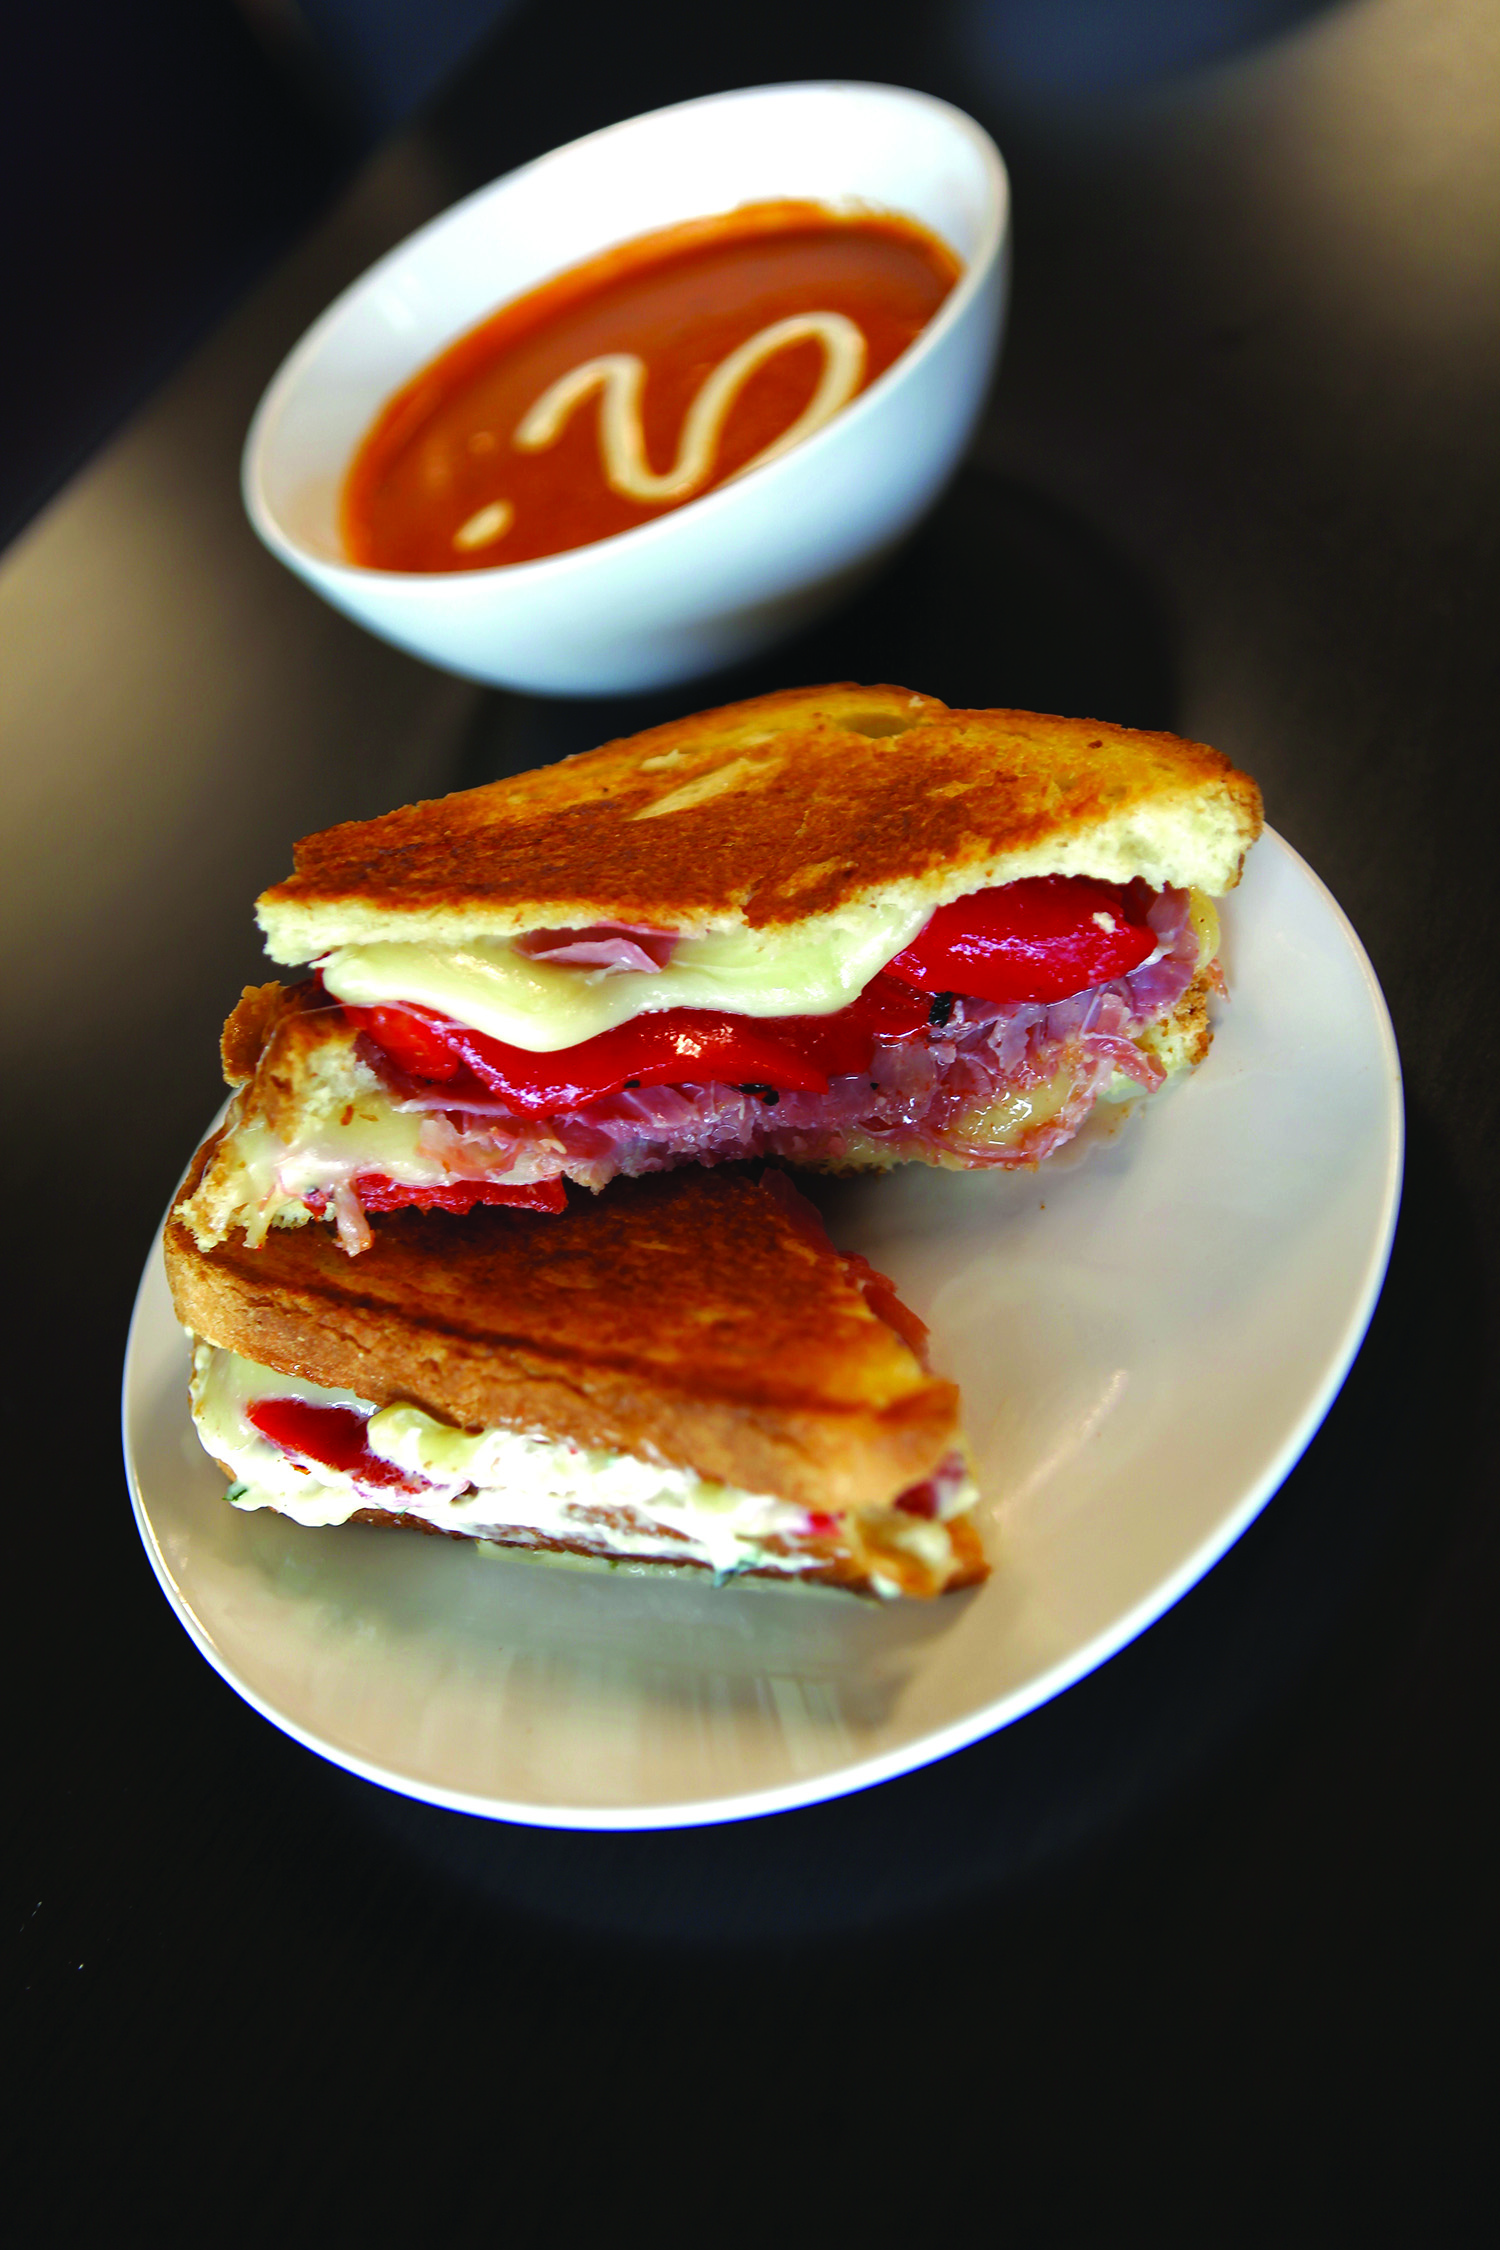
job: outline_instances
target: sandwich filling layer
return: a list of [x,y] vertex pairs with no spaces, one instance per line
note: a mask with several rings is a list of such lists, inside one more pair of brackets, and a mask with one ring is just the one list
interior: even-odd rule
[[243,1511],[271,1509],[309,1527],[386,1519],[493,1544],[627,1561],[697,1566],[721,1579],[745,1573],[798,1578],[832,1577],[883,1594],[936,1594],[972,1566],[976,1542],[964,1519],[978,1496],[959,1456],[951,1456],[933,1477],[887,1507],[834,1516],[704,1478],[688,1468],[566,1443],[507,1427],[465,1432],[403,1402],[378,1407],[348,1390],[325,1388],[199,1340],[194,1350],[191,1403],[205,1450],[231,1475],[230,1503]]
[[[1052,933],[1020,930],[1012,903],[998,944],[983,920],[989,894],[979,894],[962,924],[935,915],[835,1011],[805,1007],[831,990],[826,952],[814,986],[775,988],[799,1012],[772,1016],[658,1005],[566,1048],[526,1049],[412,1000],[357,1001],[311,983],[278,1000],[283,1012],[239,1074],[251,1078],[226,1137],[184,1214],[205,1249],[240,1227],[253,1245],[269,1227],[329,1215],[351,1253],[368,1243],[367,1213],[415,1201],[457,1211],[498,1199],[560,1210],[564,1179],[598,1190],[613,1177],[764,1155],[820,1167],[881,1167],[912,1159],[961,1168],[1035,1165],[1073,1136],[1099,1100],[1119,1102],[1152,1092],[1208,1049],[1207,994],[1217,978],[1218,921],[1212,902],[1199,892],[1084,886],[1086,914],[1070,890],[1072,924]],[[548,974],[582,993],[663,988],[671,942],[647,932],[536,932]],[[990,990],[953,990],[949,976]],[[423,950],[364,947],[362,955]]]

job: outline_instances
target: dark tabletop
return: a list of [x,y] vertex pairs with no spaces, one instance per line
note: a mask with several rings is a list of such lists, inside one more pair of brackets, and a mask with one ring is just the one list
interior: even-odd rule
[[[326,2234],[377,2192],[389,2226],[437,2241],[580,2232],[586,2196],[716,2233],[740,2203],[775,2222],[951,2224],[966,2180],[1016,2241],[1112,2240],[1125,2213],[1183,2240],[1467,2240],[1458,2211],[1478,2176],[1490,1920],[1484,1680],[1493,1682],[1495,1141],[1496,531],[1500,506],[1500,27],[1488,0],[1138,7],[1133,44],[1105,8],[775,0],[753,12],[521,6],[420,125],[378,151],[336,205],[10,549],[0,569],[11,1402],[11,1745],[18,1767],[12,1970],[29,2097],[19,2159],[63,2240],[82,2187],[104,2181],[126,2213]],[[1149,1634],[1035,1716],[929,1770],[813,1811],[660,1836],[578,1836],[483,1823],[413,1804],[340,1773],[256,1717],[202,1661],[163,1601],[132,1526],[116,1437],[119,1370],[132,1293],[163,1202],[217,1099],[218,1023],[260,961],[249,905],[305,831],[534,762],[741,690],[833,677],[890,678],[959,702],[1082,712],[1207,739],[1261,779],[1272,822],[1320,872],[1362,935],[1391,1006],[1407,1076],[1409,1166],[1391,1274],[1362,1355],[1309,1452],[1238,1547]],[[379,252],[466,190],[594,125],[717,87],[819,75],[911,83],[956,99],[994,130],[1013,172],[1016,284],[994,403],[959,481],[886,579],[814,635],[741,676],[605,706],[502,697],[423,668],[339,618],[260,550],[240,512],[237,453],[259,391],[310,318]]]

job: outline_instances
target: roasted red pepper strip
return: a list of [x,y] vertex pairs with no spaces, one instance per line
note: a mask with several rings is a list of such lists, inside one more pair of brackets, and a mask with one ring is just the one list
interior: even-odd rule
[[350,1408],[320,1405],[293,1396],[254,1401],[246,1410],[250,1423],[282,1451],[346,1474],[362,1485],[415,1492],[425,1489],[424,1479],[414,1478],[372,1453],[367,1443],[365,1418]]
[[477,1205],[508,1207],[557,1214],[567,1209],[566,1185],[561,1177],[519,1186],[481,1181],[455,1180],[429,1187],[408,1187],[377,1174],[362,1174],[354,1181],[355,1194],[366,1213],[413,1207],[463,1214]]
[[929,1520],[937,1518],[940,1505],[936,1480],[929,1480],[910,1488],[897,1497],[893,1506],[902,1511]]
[[462,1058],[455,1053],[443,1034],[440,1020],[403,1008],[377,1007],[368,1009],[348,1008],[344,1011],[349,1020],[359,1023],[394,1062],[412,1078],[442,1083],[456,1078],[464,1067]]
[[1080,876],[1028,878],[971,894],[937,910],[915,940],[889,963],[886,973],[928,993],[951,992],[1008,1004],[1058,1001],[1126,974],[1149,957],[1157,941],[1143,916],[1151,894],[1138,885],[1120,886]]
[[[930,1010],[899,982],[878,975],[850,1006],[831,1015],[769,1019],[687,1008],[650,1013],[566,1049],[543,1055],[510,1045],[425,1011],[345,1007],[347,1020],[366,1031],[402,1069],[440,1084],[452,1082],[464,1068],[519,1113],[546,1116],[576,1109],[634,1086],[716,1083],[824,1093],[830,1078],[866,1070],[877,1039],[908,1038],[928,1023]],[[438,1050],[438,1067],[416,1067],[430,1049]]]
[[[528,1209],[556,1215],[566,1209],[566,1190],[562,1177],[524,1185],[512,1185],[475,1180],[453,1180],[430,1186],[406,1186],[378,1173],[359,1174],[352,1183],[356,1198],[364,1212],[385,1212],[410,1207],[462,1214],[479,1205]],[[322,1217],[330,1200],[324,1191],[314,1191],[302,1199],[310,1210]]]

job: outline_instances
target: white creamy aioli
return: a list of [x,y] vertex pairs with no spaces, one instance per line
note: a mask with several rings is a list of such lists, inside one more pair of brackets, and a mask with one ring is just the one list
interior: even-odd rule
[[[787,428],[723,481],[730,482],[781,457],[823,427],[851,400],[863,380],[867,354],[864,332],[843,313],[816,311],[789,317],[762,328],[729,353],[705,378],[685,414],[673,467],[658,474],[647,455],[642,408],[648,369],[639,355],[627,352],[606,353],[580,364],[553,382],[532,405],[513,432],[512,443],[520,452],[539,452],[557,443],[575,411],[597,395],[600,466],[604,481],[619,496],[642,504],[679,503],[701,491],[713,478],[724,427],[745,385],[762,365],[783,351],[810,340],[820,346],[823,364],[811,401]],[[513,504],[502,498],[478,508],[452,536],[458,552],[474,552],[502,538],[516,520]]]
[[755,332],[714,368],[699,388],[684,418],[673,468],[661,474],[652,471],[646,451],[641,403],[648,369],[635,353],[610,353],[584,363],[560,377],[534,403],[514,432],[513,443],[521,451],[536,452],[556,443],[575,409],[600,393],[599,443],[604,479],[619,496],[642,503],[681,502],[703,488],[711,479],[725,422],[746,383],[761,365],[783,350],[806,341],[817,341],[824,357],[820,379],[811,401],[791,425],[734,473],[737,478],[782,456],[830,421],[859,389],[867,357],[864,333],[844,314],[821,311],[791,316]]

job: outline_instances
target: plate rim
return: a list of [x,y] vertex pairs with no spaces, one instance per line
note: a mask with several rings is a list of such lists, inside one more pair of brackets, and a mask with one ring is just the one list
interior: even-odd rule
[[1369,1254],[1340,1336],[1307,1403],[1260,1475],[1191,1553],[1148,1592],[1080,1646],[1012,1691],[901,1745],[816,1774],[724,1796],[646,1805],[538,1804],[458,1790],[394,1770],[313,1730],[277,1706],[238,1673],[177,1582],[156,1535],[133,1452],[130,1427],[133,1376],[149,1294],[157,1277],[166,1212],[155,1232],[137,1288],[127,1338],[121,1389],[122,1452],[135,1523],[155,1577],[189,1639],[228,1687],[286,1736],[342,1770],[414,1801],[475,1817],[528,1827],[575,1832],[650,1832],[729,1824],[826,1803],[920,1770],[1007,1728],[1058,1697],[1119,1654],[1205,1578],[1279,1491],[1322,1425],[1362,1348],[1389,1266],[1401,1199],[1406,1135],[1402,1068],[1390,1011],[1366,949],[1336,897],[1296,848],[1268,824],[1260,841],[1280,850],[1329,914],[1363,981],[1381,1053],[1382,1122],[1387,1142],[1378,1214]]

